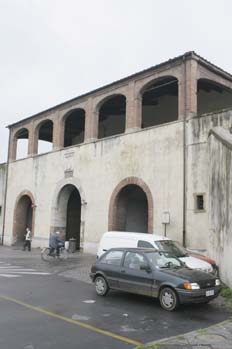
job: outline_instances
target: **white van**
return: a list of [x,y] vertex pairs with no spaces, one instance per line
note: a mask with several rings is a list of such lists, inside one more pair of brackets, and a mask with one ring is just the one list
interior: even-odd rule
[[105,252],[111,248],[124,247],[133,247],[154,248],[165,251],[169,251],[178,257],[191,269],[198,269],[207,272],[213,272],[213,266],[207,262],[189,255],[185,248],[178,243],[166,237],[159,235],[142,233],[128,232],[111,231],[103,234],[103,235],[100,241],[97,256],[98,258]]

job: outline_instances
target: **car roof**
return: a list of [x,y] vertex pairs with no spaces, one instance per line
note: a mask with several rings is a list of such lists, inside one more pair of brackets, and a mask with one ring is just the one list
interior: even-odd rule
[[139,239],[148,241],[152,242],[156,241],[169,240],[171,239],[162,235],[153,234],[147,233],[129,232],[119,231],[108,231],[103,234],[104,237],[115,237],[115,236],[125,239],[129,238],[132,239]]
[[166,251],[161,251],[157,249],[153,248],[147,248],[139,247],[135,248],[125,247],[121,247],[117,248],[112,248],[108,250],[107,251],[107,252],[112,251],[121,251],[138,252],[143,252],[147,253],[154,252],[164,252]]

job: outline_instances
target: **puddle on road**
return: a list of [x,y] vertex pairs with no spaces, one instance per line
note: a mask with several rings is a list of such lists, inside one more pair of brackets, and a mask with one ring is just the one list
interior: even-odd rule
[[91,318],[86,316],[75,314],[73,316],[72,314],[72,319],[75,320],[83,321],[87,321]]
[[123,332],[135,332],[138,331],[134,328],[130,327],[127,325],[122,325],[121,327],[120,325],[120,330]]

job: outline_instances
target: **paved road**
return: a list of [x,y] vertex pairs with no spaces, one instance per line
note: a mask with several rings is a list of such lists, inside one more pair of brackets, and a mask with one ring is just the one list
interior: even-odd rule
[[[39,259],[32,255],[25,255],[18,253],[19,259],[14,255],[0,255],[0,265],[5,264],[15,265],[23,269],[31,268],[39,272],[49,272],[50,275],[31,274],[27,273],[18,278],[7,278],[0,275],[0,349],[53,349],[72,349],[76,348],[87,349],[98,348],[104,349],[133,348],[140,343],[145,343],[198,329],[202,329],[220,321],[227,319],[231,314],[223,308],[219,307],[217,302],[202,306],[193,306],[183,307],[177,312],[169,313],[162,310],[157,301],[149,298],[117,292],[110,292],[107,297],[97,297],[91,284],[69,277],[71,273],[81,279],[83,275],[68,267],[67,263],[59,266],[51,266],[41,264]],[[80,269],[86,268],[83,257],[78,257]],[[75,257],[70,263],[71,268],[75,260]],[[63,278],[59,273],[68,276]]]

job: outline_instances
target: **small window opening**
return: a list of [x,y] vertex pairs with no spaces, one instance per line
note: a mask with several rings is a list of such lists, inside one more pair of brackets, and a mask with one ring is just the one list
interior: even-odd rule
[[205,211],[205,199],[204,194],[196,194],[195,197],[195,211],[197,212],[201,211]]

